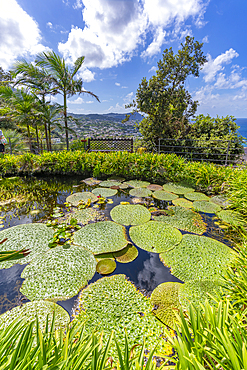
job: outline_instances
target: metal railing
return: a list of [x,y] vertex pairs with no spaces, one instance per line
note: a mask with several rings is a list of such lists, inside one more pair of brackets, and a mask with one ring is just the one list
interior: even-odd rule
[[88,141],[87,146],[87,150],[90,151],[112,152],[115,151],[124,151],[133,152],[133,138],[122,138],[124,139],[116,138],[117,139],[109,138],[110,139],[105,138],[101,139],[97,139],[89,138]]

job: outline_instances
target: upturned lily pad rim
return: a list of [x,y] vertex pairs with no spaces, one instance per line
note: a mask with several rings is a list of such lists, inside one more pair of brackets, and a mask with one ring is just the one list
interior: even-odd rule
[[104,275],[108,275],[114,272],[117,266],[115,260],[111,258],[106,258],[108,259],[103,259],[99,260],[96,266],[96,270],[99,274]]

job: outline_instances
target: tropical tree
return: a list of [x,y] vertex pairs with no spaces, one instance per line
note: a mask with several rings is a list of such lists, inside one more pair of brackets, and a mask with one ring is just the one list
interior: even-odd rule
[[88,94],[99,100],[98,96],[89,91],[86,91],[83,87],[83,82],[81,78],[75,79],[75,76],[79,70],[81,68],[85,58],[84,56],[78,58],[72,67],[70,67],[66,64],[65,59],[61,57],[53,51],[49,52],[44,52],[39,54],[36,59],[36,65],[46,69],[49,75],[50,80],[54,89],[63,96],[63,110],[66,139],[67,150],[69,149],[68,132],[67,102],[67,98],[68,98],[78,93]]

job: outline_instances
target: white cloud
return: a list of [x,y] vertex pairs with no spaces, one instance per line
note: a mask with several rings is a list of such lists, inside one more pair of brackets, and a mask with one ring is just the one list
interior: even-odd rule
[[126,86],[121,86],[122,90],[123,89],[129,88]]
[[78,76],[81,77],[84,82],[90,82],[94,80],[95,80],[95,73],[91,71],[87,68],[82,68],[80,71],[79,69]]
[[228,64],[231,63],[232,59],[239,56],[239,55],[234,49],[230,48],[230,49],[226,51],[227,52],[221,54],[214,59],[209,55],[207,56],[208,62],[204,64],[202,71],[202,72],[205,76],[204,77],[205,82],[210,82],[214,80],[218,72],[224,69],[224,64]]
[[86,101],[86,104],[90,104],[94,103],[94,101]]
[[202,18],[206,6],[203,0],[122,0],[115,1],[110,0],[75,0],[74,9],[82,8],[83,21],[86,23],[83,29],[79,27],[72,27],[66,42],[58,44],[58,48],[65,58],[74,61],[81,55],[85,55],[85,63],[87,67],[111,68],[131,59],[137,52],[139,46],[144,45],[147,33],[149,32],[154,35],[153,40],[142,55],[145,57],[149,57],[160,51],[166,35],[166,28],[175,22],[179,31],[182,32],[178,25],[181,25],[187,18],[192,16],[194,20]]
[[75,105],[84,103],[84,100],[80,97],[76,98],[78,99],[71,101],[73,100],[68,100],[68,104],[75,104]]
[[157,68],[158,67],[155,66],[151,67],[151,69],[147,72],[151,73],[149,72],[156,72]]
[[51,22],[47,22],[46,25],[50,28],[54,27],[53,26],[53,24]]
[[22,9],[16,0],[6,0],[8,1],[0,0],[0,36],[1,34],[0,43],[0,65],[5,69],[9,68],[16,58],[28,57],[30,55],[34,55],[44,50],[45,48],[41,43],[41,34],[37,22]]
[[207,34],[202,40],[203,43],[209,43],[209,39]]
[[134,94],[135,93],[131,92],[125,96],[124,100],[126,103],[130,103],[133,99],[133,96]]
[[117,86],[121,86],[121,84],[116,82],[115,85]]
[[215,88],[220,89],[230,89],[243,88],[247,88],[247,79],[243,78],[242,77],[240,72],[236,70],[233,70],[228,78],[225,73],[219,73],[217,77],[217,79],[214,85]]

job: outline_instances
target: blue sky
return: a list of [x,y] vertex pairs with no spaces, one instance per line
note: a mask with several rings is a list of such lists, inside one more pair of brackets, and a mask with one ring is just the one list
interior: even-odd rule
[[[80,113],[126,113],[125,105],[134,99],[137,88],[143,77],[151,78],[164,49],[172,47],[175,53],[186,35],[194,36],[197,41],[204,42],[203,50],[209,60],[204,66],[199,78],[189,78],[185,84],[195,100],[201,102],[197,113],[223,116],[232,115],[238,118],[247,116],[247,51],[246,44],[247,24],[246,20],[247,2],[242,0],[91,0],[0,0],[0,66],[6,70],[10,68],[15,60],[24,58],[33,61],[36,53],[51,49],[60,54],[71,64],[81,55],[85,55],[85,62],[80,74],[84,81],[84,87],[98,95],[101,101],[99,103],[86,94],[69,98],[69,112]],[[61,102],[58,96],[55,101]]]

